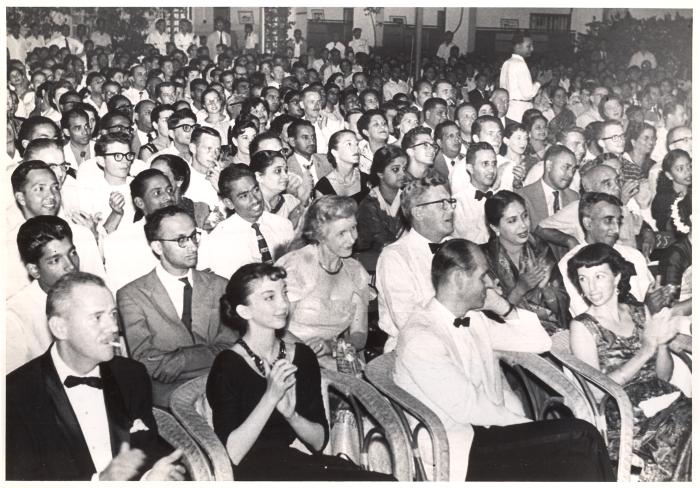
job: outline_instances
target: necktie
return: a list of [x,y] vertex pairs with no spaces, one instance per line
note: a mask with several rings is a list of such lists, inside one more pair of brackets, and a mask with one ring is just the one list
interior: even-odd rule
[[475,199],[477,200],[481,200],[485,198],[490,198],[494,195],[492,191],[483,192],[479,190],[475,190]]
[[308,166],[302,165],[304,173],[304,179],[306,180],[306,184],[310,189],[310,195],[308,199],[313,200],[315,196],[314,187],[315,189],[315,184],[312,172],[311,171],[311,164]]
[[454,167],[456,163],[456,161],[455,160],[451,160],[450,163],[452,167]]
[[219,44],[223,44],[223,32],[221,31],[219,31]]
[[560,209],[559,195],[559,191],[555,191],[557,190],[553,191],[554,198],[553,205],[553,209],[554,213],[558,212]]
[[74,178],[77,178],[77,173],[75,169],[71,167],[70,167],[66,169],[66,174]]
[[470,325],[470,318],[468,317],[463,317],[461,318],[455,318],[453,324],[455,328],[464,327],[469,327]]
[[184,283],[183,294],[183,307],[182,316],[181,320],[189,330],[191,330],[192,320],[192,287],[187,277],[183,277],[178,280]]
[[101,378],[97,377],[79,377],[70,375],[65,378],[64,384],[66,387],[71,388],[81,384],[84,385],[99,389],[103,389],[103,384]]
[[70,54],[70,49],[69,42],[67,37],[64,37],[65,41],[65,46],[68,50]]
[[139,100],[142,100],[143,98],[143,93],[144,93],[143,91],[139,91]]
[[442,243],[428,243],[430,249],[432,254],[434,254],[442,247]]
[[251,225],[251,226],[256,232],[257,241],[261,256],[261,262],[268,264],[272,264],[274,263],[269,249],[266,241],[260,230],[258,222]]

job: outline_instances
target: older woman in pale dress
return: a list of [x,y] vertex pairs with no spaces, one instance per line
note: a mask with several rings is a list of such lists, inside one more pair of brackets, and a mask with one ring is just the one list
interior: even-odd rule
[[331,356],[333,341],[342,337],[359,351],[364,349],[367,337],[367,311],[370,298],[369,276],[360,263],[351,257],[357,236],[356,221],[357,204],[352,198],[328,195],[317,199],[309,206],[304,223],[303,236],[307,245],[282,257],[276,264],[287,271],[287,287],[291,310],[288,327],[288,335],[308,345],[317,355],[322,367],[335,368],[335,363]]

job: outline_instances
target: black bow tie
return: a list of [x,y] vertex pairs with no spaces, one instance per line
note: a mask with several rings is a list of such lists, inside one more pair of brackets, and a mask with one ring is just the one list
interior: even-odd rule
[[484,198],[490,198],[494,195],[492,191],[483,192],[479,190],[475,190],[475,199],[477,200],[481,200]]
[[103,389],[103,383],[100,377],[78,377],[70,375],[65,378],[64,384],[66,387],[71,388],[81,384],[89,386],[95,388],[99,389]]
[[432,254],[434,254],[441,248],[443,244],[441,243],[428,243],[429,246]]
[[454,322],[453,323],[454,327],[458,328],[461,327],[469,327],[470,325],[470,318],[468,317],[463,317],[461,318],[455,318]]

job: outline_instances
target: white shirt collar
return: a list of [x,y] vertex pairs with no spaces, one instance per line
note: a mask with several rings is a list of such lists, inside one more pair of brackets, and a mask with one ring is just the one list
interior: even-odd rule
[[301,164],[308,169],[313,166],[312,160],[313,156],[312,157],[308,159],[304,157],[304,156],[297,152],[293,153],[297,159],[300,163]]
[[155,268],[155,271],[158,278],[164,283],[169,282],[181,286],[184,284],[180,280],[186,276],[189,281],[192,285],[192,269],[189,269],[185,275],[180,276],[176,276],[170,273],[162,266],[161,262],[158,262]]
[[95,366],[95,368],[85,374],[80,374],[76,372],[64,362],[57,350],[56,343],[54,342],[51,347],[50,354],[62,385],[69,375],[80,377],[100,377],[99,365]]

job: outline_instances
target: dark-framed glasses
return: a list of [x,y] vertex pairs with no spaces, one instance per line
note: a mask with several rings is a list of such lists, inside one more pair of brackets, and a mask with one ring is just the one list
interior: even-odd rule
[[107,128],[108,133],[109,132],[117,132],[115,131],[121,132],[125,132],[130,134],[134,131],[133,127],[121,125],[117,124],[118,125],[111,126]]
[[415,148],[421,146],[422,146],[426,149],[431,148],[434,150],[438,150],[438,145],[432,142],[428,141],[423,141],[425,142],[418,143],[408,147],[411,148]]
[[181,236],[176,238],[166,239],[155,239],[162,242],[176,242],[180,248],[184,248],[187,246],[188,242],[192,241],[195,245],[199,244],[201,236],[201,231],[196,230],[188,236]]
[[625,139],[625,135],[623,134],[616,134],[608,137],[600,138],[603,140],[611,140],[618,143],[624,141]]
[[117,152],[113,152],[109,153],[105,153],[104,156],[113,156],[115,161],[119,162],[126,158],[126,160],[132,162],[135,158],[135,152],[129,152],[125,153]]
[[199,124],[181,124],[174,127],[173,130],[180,128],[182,128],[184,132],[188,133],[199,126]]
[[445,198],[447,199],[442,199],[423,203],[415,205],[414,207],[418,207],[430,205],[435,204],[441,204],[443,210],[447,210],[448,208],[452,208],[452,209],[456,208],[457,200],[454,198]]

